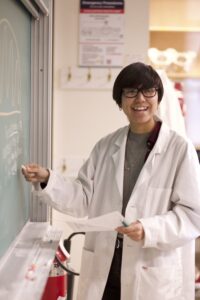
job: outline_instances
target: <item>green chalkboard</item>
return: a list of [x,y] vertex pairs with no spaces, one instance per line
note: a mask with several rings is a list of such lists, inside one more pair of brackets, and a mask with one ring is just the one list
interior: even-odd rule
[[4,254],[29,218],[29,202],[30,194],[29,187],[24,180],[21,174],[21,164],[29,161],[29,147],[30,143],[29,138],[30,124],[31,86],[31,17],[19,0],[0,0],[0,257]]

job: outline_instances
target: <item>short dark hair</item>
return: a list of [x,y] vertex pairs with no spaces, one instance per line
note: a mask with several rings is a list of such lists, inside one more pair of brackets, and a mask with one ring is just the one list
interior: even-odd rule
[[135,88],[142,87],[146,88],[155,87],[158,89],[158,102],[160,102],[163,96],[164,90],[161,78],[160,77],[156,71],[154,70],[152,66],[144,64],[145,63],[140,62],[136,62],[129,65],[122,69],[115,80],[113,87],[113,99],[115,100],[119,107],[121,107],[122,97],[122,92],[124,88]]

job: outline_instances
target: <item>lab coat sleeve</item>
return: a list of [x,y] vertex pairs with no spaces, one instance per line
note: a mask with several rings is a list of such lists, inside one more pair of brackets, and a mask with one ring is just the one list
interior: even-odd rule
[[172,194],[170,200],[172,204],[172,209],[165,214],[161,215],[157,215],[147,218],[141,218],[140,221],[143,225],[145,233],[144,246],[142,247],[155,247],[161,250],[169,250],[183,245],[193,239],[197,238],[200,234],[200,168],[197,156],[194,147],[189,141],[186,149],[183,153],[179,167],[177,170],[176,176],[172,190]]
[[93,182],[95,171],[96,162],[98,154],[98,145],[96,145],[93,150],[89,158],[80,169],[77,179],[67,178],[56,172],[50,170],[50,175],[48,183],[46,187],[42,190],[36,192],[39,199],[59,211],[66,214],[78,217],[82,217],[87,216],[89,206],[92,199],[93,193]]

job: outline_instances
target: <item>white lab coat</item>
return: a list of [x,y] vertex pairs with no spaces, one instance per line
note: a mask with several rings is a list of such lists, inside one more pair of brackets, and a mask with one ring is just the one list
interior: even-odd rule
[[159,105],[158,108],[158,114],[161,119],[172,129],[179,133],[181,135],[186,136],[186,131],[185,120],[183,116],[178,98],[177,94],[174,87],[174,83],[169,79],[165,71],[163,70],[157,70],[158,73],[162,81],[164,88],[164,94],[162,100]]
[[[193,145],[188,141],[170,129],[163,122],[157,141],[146,162],[139,176],[126,209],[126,220],[133,221],[138,219],[142,222],[145,233],[145,238],[143,242],[136,242],[125,236],[124,238],[121,277],[121,300],[194,300],[194,240],[200,233],[200,170],[198,160]],[[122,206],[123,176],[125,149],[128,126],[118,130],[99,141],[94,148],[89,158],[80,170],[78,178],[74,181],[64,178],[52,171],[47,187],[40,194],[41,198],[56,209],[71,215],[82,217],[87,215],[91,218],[116,210],[121,212]],[[94,232],[86,234],[83,252],[77,300],[101,300],[112,260],[117,232]]]

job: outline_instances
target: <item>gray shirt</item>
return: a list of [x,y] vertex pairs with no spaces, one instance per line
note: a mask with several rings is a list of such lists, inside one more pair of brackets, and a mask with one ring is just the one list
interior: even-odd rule
[[147,145],[147,141],[150,135],[150,133],[139,134],[129,131],[127,139],[125,155],[124,173],[123,194],[123,203],[122,214],[125,215],[125,210],[130,197],[138,177],[143,166],[145,161],[146,154],[148,150]]

